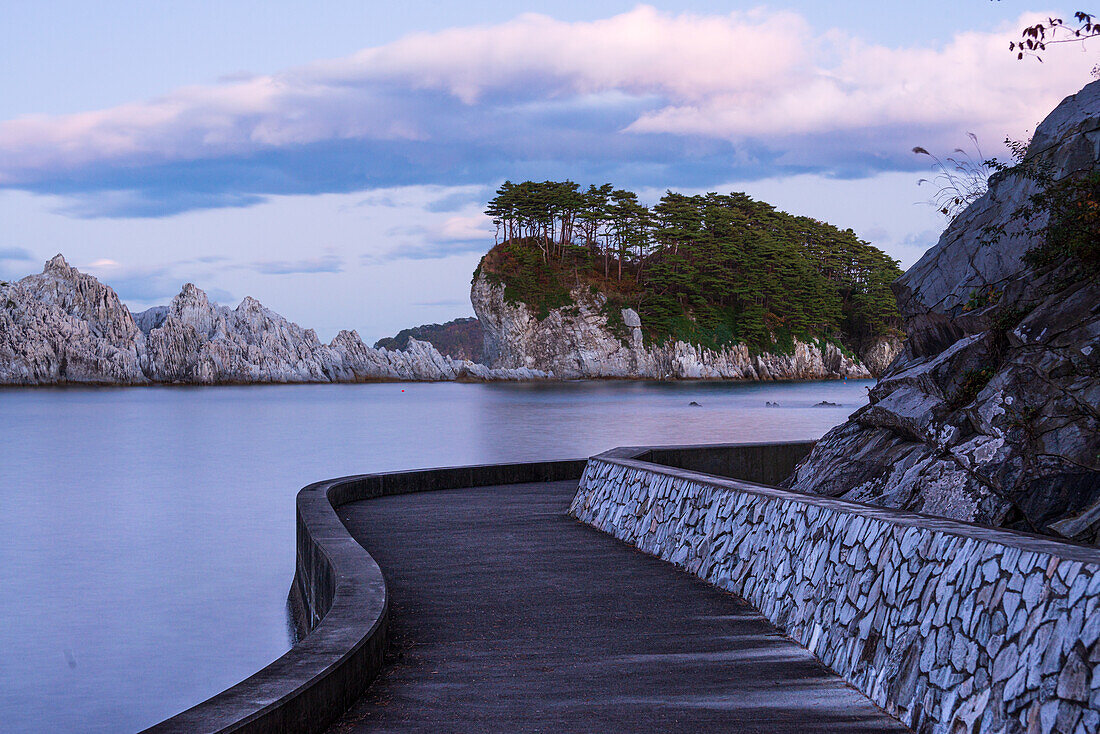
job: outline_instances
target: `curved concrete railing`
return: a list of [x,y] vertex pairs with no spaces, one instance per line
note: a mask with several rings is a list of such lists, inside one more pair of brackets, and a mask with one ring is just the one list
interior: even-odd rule
[[572,460],[459,467],[345,477],[309,485],[297,495],[297,565],[291,593],[303,618],[298,623],[309,633],[287,653],[249,678],[201,703],[145,731],[154,734],[210,732],[274,733],[322,731],[361,695],[382,664],[388,620],[388,595],[382,572],[368,552],[350,536],[335,510],[341,505],[375,497],[424,491],[580,478],[586,460]]
[[782,475],[783,464],[801,449],[791,444],[616,449],[592,458],[581,481],[570,512],[577,518],[746,599],[785,632],[882,707],[922,734],[1100,731],[1100,549],[1055,539],[764,486],[762,477]]

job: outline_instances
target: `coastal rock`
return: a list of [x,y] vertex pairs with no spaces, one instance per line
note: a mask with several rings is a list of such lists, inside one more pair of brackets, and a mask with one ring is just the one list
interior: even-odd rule
[[[951,223],[937,244],[894,285],[908,335],[903,350],[870,393],[870,403],[825,436],[787,482],[791,488],[983,523],[1056,534],[1086,542],[1100,543],[1100,314],[1100,278],[1072,261],[1039,270],[1028,265],[1022,255],[1041,242],[1041,227],[1025,229],[1015,213],[1037,189],[1032,179],[1010,173],[991,178],[989,190]],[[1100,169],[1100,81],[1064,101],[1037,129],[1026,159],[1049,167],[1055,180]],[[990,244],[983,229],[1002,224],[1010,235]]]
[[891,364],[901,353],[903,349],[903,341],[895,335],[888,335],[873,339],[861,350],[859,355],[860,359],[870,372],[877,377],[885,373]]
[[41,274],[28,276],[16,283],[0,286],[0,384],[30,385],[68,383],[117,384],[135,384],[147,382],[138,362],[144,346],[144,336],[113,290],[71,267],[60,254],[47,262]]
[[322,344],[313,330],[304,329],[269,310],[253,298],[247,297],[234,309],[210,303],[205,293],[192,284],[186,284],[170,305],[162,325],[150,331],[142,365],[147,375],[154,381],[202,384],[268,382],[327,382],[336,370],[336,360],[333,351]]
[[329,345],[321,342],[313,330],[302,328],[247,296],[235,309],[210,302],[204,290],[187,283],[169,305],[151,308],[134,317],[111,288],[72,267],[59,255],[46,263],[44,272],[0,287],[0,384],[14,385],[182,383],[186,384],[315,383],[378,380],[531,380],[551,377],[536,369],[497,369],[440,354],[430,343],[411,338],[404,350],[373,349],[365,345],[355,331],[341,331]]
[[163,325],[168,313],[168,306],[156,306],[150,308],[145,311],[133,315],[133,319],[140,330],[147,336],[154,329]]
[[506,369],[535,369],[568,379],[607,378],[686,379],[776,379],[871,378],[871,370],[833,344],[795,342],[792,354],[751,354],[747,346],[738,344],[717,351],[679,341],[665,344],[646,345],[642,337],[640,316],[631,309],[623,309],[621,315],[627,331],[621,338],[612,333],[605,310],[606,301],[603,295],[576,288],[571,295],[575,305],[551,310],[542,320],[525,304],[507,301],[504,286],[493,282],[483,273],[479,273],[472,285],[471,300],[485,335],[485,360],[491,367]]

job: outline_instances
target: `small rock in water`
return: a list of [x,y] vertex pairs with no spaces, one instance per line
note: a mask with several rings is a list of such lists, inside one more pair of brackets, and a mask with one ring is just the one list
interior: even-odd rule
[[698,402],[694,401],[689,402],[689,406],[701,407],[701,406]]
[[770,401],[766,401],[766,407],[780,407],[780,403]]
[[840,404],[824,400],[814,406],[815,407],[840,407]]

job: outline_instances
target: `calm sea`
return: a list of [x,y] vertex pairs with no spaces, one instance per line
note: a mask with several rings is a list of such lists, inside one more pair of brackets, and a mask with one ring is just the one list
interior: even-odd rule
[[[586,456],[619,445],[783,440],[817,438],[865,402],[870,380],[771,384],[606,382],[553,384],[389,384],[196,388],[0,390],[0,727],[6,732],[128,732],[151,725],[243,679],[283,653],[289,645],[285,604],[294,564],[294,495],[301,486],[320,479],[355,473],[452,465]],[[812,407],[825,399],[841,407]]]

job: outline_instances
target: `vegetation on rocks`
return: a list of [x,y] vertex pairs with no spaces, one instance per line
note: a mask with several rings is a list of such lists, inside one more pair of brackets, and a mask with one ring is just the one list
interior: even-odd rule
[[1083,273],[1100,271],[1100,171],[1079,171],[1058,179],[1047,161],[1027,157],[1023,144],[1006,141],[1013,150],[1016,161],[1010,165],[990,160],[1000,176],[1014,176],[1033,183],[1037,190],[1015,209],[1010,220],[1023,224],[1010,232],[1005,221],[982,227],[982,239],[994,246],[1007,237],[1020,237],[1034,231],[1038,233],[1037,243],[1023,255],[1024,262],[1040,270],[1068,263]]
[[965,372],[961,383],[948,402],[948,409],[957,410],[974,402],[981,390],[985,388],[995,373],[994,369],[990,367],[972,369]]
[[674,340],[715,348],[741,342],[759,350],[776,351],[798,339],[823,338],[856,349],[869,340],[895,331],[900,322],[895,299],[888,285],[902,273],[894,260],[853,233],[808,217],[792,216],[742,193],[690,195],[667,192],[653,208],[640,203],[636,194],[607,184],[583,190],[575,182],[505,182],[486,208],[497,227],[497,243],[475,272],[504,285],[506,301],[526,303],[542,319],[553,309],[572,305],[572,290],[587,287],[607,298],[607,313],[630,306],[640,314],[647,338],[659,343]]
[[1090,172],[1083,175],[1052,182],[1032,198],[1021,213],[1028,217],[1046,215],[1045,240],[1025,255],[1025,259],[1029,264],[1039,267],[1059,264],[1066,260],[1075,260],[1089,270],[1096,271],[1100,266],[1100,173]]
[[391,351],[407,350],[410,338],[430,343],[440,353],[454,359],[479,361],[481,356],[483,335],[478,319],[470,317],[457,319],[441,324],[428,324],[401,330],[394,336],[381,339],[374,344],[374,349],[385,348]]

